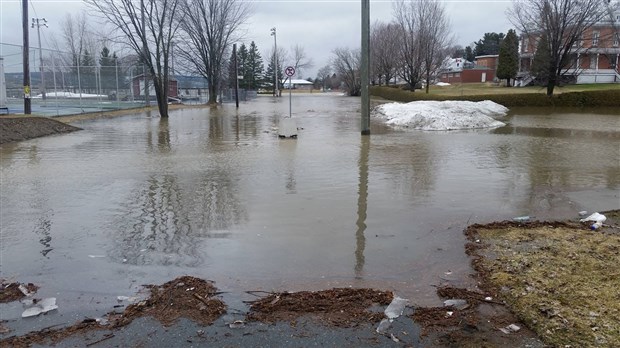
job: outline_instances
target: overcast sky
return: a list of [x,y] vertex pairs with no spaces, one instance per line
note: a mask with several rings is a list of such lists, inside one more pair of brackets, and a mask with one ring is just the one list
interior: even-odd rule
[[[302,46],[314,62],[314,68],[306,70],[298,78],[314,77],[319,68],[329,63],[334,48],[341,47],[360,48],[361,0],[253,0],[254,13],[248,24],[244,42],[255,41],[264,59],[273,46],[274,41],[269,29],[276,26],[278,46],[288,49],[296,44]],[[505,32],[512,27],[505,14],[507,8],[512,5],[510,1],[487,1],[452,0],[443,2],[448,14],[456,44],[460,44],[464,47],[482,38],[485,32]],[[86,9],[81,0],[30,0],[29,17],[46,18],[50,28],[42,28],[42,48],[50,47],[49,38],[59,30],[60,24],[68,13],[76,13]],[[0,43],[7,44],[22,45],[21,17],[22,0],[0,0]],[[371,24],[377,21],[389,22],[393,19],[392,0],[371,0]],[[9,57],[19,49],[0,44],[0,55],[5,55],[5,64],[10,64]],[[34,47],[38,46],[36,30],[30,29],[30,45]],[[8,65],[7,71],[12,70]]]

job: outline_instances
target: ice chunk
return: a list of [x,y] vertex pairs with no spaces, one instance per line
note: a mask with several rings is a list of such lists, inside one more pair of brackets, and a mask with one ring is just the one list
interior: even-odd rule
[[50,298],[46,298],[36,303],[34,306],[27,309],[21,314],[23,318],[35,316],[44,313],[57,309],[58,307],[56,304],[56,298],[52,297]]
[[458,299],[452,299],[448,300],[445,300],[444,302],[444,306],[452,306],[456,308],[456,309],[463,310],[469,307],[469,305],[466,300]]
[[390,319],[383,319],[380,323],[376,330],[377,333],[382,334],[386,333],[389,328],[391,327],[391,323]]
[[397,296],[395,296],[391,303],[387,307],[384,312],[387,317],[391,320],[396,318],[400,316],[403,312],[405,307],[408,303],[409,301],[408,299],[404,299]]

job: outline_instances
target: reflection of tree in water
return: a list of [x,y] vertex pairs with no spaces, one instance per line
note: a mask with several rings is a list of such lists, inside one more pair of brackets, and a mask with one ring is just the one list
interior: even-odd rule
[[230,227],[246,219],[245,214],[235,193],[236,188],[231,178],[225,173],[207,173],[196,182],[188,182],[184,190],[175,175],[151,175],[142,188],[134,193],[125,207],[127,213],[119,217],[115,249],[111,251],[112,256],[127,263],[136,265],[149,264],[174,265],[196,267],[203,262],[200,250],[200,238],[228,238]]
[[43,213],[43,215],[39,217],[36,223],[34,228],[34,232],[40,236],[39,241],[43,247],[41,251],[42,255],[47,257],[48,253],[54,249],[51,246],[51,239],[52,241],[51,233],[52,217],[54,214],[51,209]]
[[[394,171],[394,167],[398,169],[396,172],[390,173],[393,178],[392,182],[396,192],[412,192],[414,197],[425,195],[432,189],[435,183],[435,174],[437,163],[436,164],[437,157],[427,143],[421,141],[408,145],[404,149],[402,145],[375,147],[380,158],[390,161],[390,171]],[[395,162],[401,164],[397,166],[393,165]],[[377,167],[381,167],[380,163]]]
[[168,118],[161,118],[152,120],[157,123],[157,129],[153,130],[151,124],[147,130],[147,147],[149,150],[149,152],[156,152],[155,149],[160,153],[166,153],[171,150],[169,121]]

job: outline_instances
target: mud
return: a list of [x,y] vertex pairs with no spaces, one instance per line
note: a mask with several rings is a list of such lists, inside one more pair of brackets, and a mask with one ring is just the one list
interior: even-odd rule
[[49,118],[37,117],[0,117],[0,144],[19,141],[51,135],[67,133],[79,130],[81,129]]

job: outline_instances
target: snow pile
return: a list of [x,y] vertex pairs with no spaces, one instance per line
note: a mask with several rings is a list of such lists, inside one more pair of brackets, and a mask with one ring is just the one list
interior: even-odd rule
[[448,83],[442,82],[438,82],[437,81],[436,86],[449,86],[452,84]]
[[[48,92],[47,91],[46,96],[52,98],[108,98],[108,96],[106,95],[91,94],[83,93],[80,96],[80,93],[76,93],[68,92],[60,91],[62,92]],[[42,98],[42,94],[39,94],[35,96],[34,95],[33,99],[38,99]]]
[[416,101],[404,104],[400,103],[390,103],[377,106],[373,111],[373,115],[380,118],[385,119],[387,124],[395,126],[399,126],[422,130],[452,130],[482,128],[491,128],[504,126],[505,123],[495,120],[493,117],[505,116],[508,111],[506,107],[488,100],[479,102],[461,101]]

